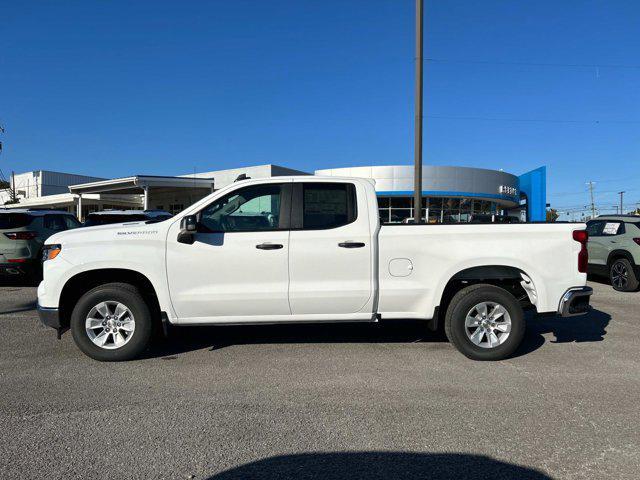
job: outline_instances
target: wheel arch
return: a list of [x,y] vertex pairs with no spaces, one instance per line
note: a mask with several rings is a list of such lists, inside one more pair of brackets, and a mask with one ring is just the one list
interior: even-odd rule
[[537,301],[538,294],[532,280],[526,272],[515,266],[494,264],[496,265],[484,265],[465,268],[452,275],[446,284],[440,296],[436,314],[431,321],[430,328],[435,331],[443,320],[450,302],[454,295],[463,288],[476,284],[488,284],[503,288],[512,294],[521,304],[525,308],[535,308]]
[[100,268],[81,272],[69,278],[63,287],[60,294],[59,307],[60,321],[63,328],[68,327],[73,310],[77,302],[85,293],[98,286],[110,283],[127,283],[137,287],[148,306],[151,312],[153,318],[159,320],[160,314],[160,309],[157,292],[148,277],[138,271],[120,268]]
[[634,259],[632,255],[629,251],[621,249],[617,249],[610,252],[607,259],[607,266],[610,270],[612,263],[621,258],[625,258],[630,262],[632,266],[636,266]]

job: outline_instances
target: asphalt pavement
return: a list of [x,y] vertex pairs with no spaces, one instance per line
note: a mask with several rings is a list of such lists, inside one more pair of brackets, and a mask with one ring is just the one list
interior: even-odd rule
[[36,315],[34,287],[0,286],[0,478],[31,478],[306,479],[429,479],[434,478],[637,479],[640,471],[640,293],[618,293],[606,284],[592,282],[594,310],[586,317],[530,319],[524,345],[512,359],[493,363],[477,363],[463,357],[438,334],[429,332],[421,322],[191,328],[176,330],[169,342],[156,345],[142,360],[114,364],[94,362],[76,348],[69,333],[58,341],[53,330],[40,325]]

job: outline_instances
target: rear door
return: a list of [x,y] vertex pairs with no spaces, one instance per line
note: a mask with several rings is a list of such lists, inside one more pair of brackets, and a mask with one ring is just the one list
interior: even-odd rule
[[624,248],[624,241],[622,237],[625,233],[625,226],[624,222],[613,220],[615,221],[605,221],[602,230],[600,241],[603,247],[603,254],[605,255],[604,262],[606,265],[610,253],[615,250],[620,248]]
[[361,185],[349,182],[295,181],[293,190],[292,227],[290,238],[289,267],[290,278],[289,301],[293,315],[334,315],[371,314],[372,280],[372,245],[365,190]]
[[589,257],[589,263],[595,265],[599,265],[601,266],[606,264],[608,253],[604,246],[602,234],[604,225],[604,221],[600,220],[592,220],[587,223],[587,231],[589,236],[587,245]]

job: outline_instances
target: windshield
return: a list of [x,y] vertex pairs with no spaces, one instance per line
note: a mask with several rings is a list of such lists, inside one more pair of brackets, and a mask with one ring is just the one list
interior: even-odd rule
[[147,217],[143,214],[124,215],[114,214],[110,214],[108,215],[89,215],[86,220],[84,224],[85,227],[101,225],[113,224],[142,221],[147,220]]
[[10,229],[24,227],[30,224],[32,220],[32,217],[26,214],[20,213],[0,213],[0,229]]

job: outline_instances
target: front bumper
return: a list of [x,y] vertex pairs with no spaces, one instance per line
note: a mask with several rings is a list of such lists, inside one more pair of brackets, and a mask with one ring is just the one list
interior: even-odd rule
[[564,317],[580,315],[587,313],[592,309],[589,303],[590,297],[594,290],[590,287],[584,286],[582,287],[573,287],[567,290],[560,300],[558,311],[559,314]]
[[60,317],[58,308],[53,308],[41,307],[38,303],[37,310],[38,314],[41,322],[46,326],[51,327],[59,331],[61,327]]

